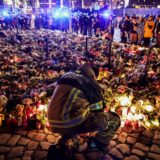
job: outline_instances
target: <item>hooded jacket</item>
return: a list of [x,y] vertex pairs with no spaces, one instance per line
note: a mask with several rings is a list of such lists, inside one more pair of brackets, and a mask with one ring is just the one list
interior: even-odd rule
[[85,65],[84,65],[75,72],[69,72],[62,76],[57,83],[57,87],[55,89],[50,103],[48,109],[48,117],[50,125],[53,130],[56,128],[70,128],[75,127],[83,123],[88,117],[91,111],[103,110],[104,104],[103,98],[100,87],[94,79],[93,77],[95,76],[93,71],[89,66]]
[[152,38],[153,36],[154,25],[155,25],[153,20],[149,21],[148,19],[145,23],[144,28],[144,38]]

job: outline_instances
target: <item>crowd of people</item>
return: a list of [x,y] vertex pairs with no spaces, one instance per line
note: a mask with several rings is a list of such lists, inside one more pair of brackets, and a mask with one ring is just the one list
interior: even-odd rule
[[[126,43],[143,45],[147,47],[149,47],[151,42],[155,42],[158,47],[160,44],[160,17],[159,15],[155,16],[148,16],[144,17],[140,15],[132,15],[134,16],[125,15],[119,23],[117,17],[113,16],[111,16],[105,17],[104,14],[98,14],[96,13],[92,14],[77,12],[78,13],[73,13],[72,18],[72,31],[78,34],[80,34],[99,37],[105,34],[111,39],[113,39],[114,33],[114,29],[119,25],[121,40],[122,43]],[[33,28],[38,29],[45,28],[43,29],[61,30],[67,32],[69,29],[69,17],[53,17],[47,14],[40,14],[36,15],[23,15],[16,17],[6,17],[0,20],[1,28],[12,28],[29,29]]]
[[142,45],[142,44],[147,47],[149,47],[152,39],[152,41],[154,40],[156,41],[156,45],[160,47],[160,15],[159,15],[155,17],[152,16],[144,17],[140,15],[138,16],[134,16],[130,17],[127,15],[120,21],[119,26],[121,33],[121,42],[126,43],[128,42],[132,44],[137,44]]
[[[48,29],[57,30],[68,31],[69,29],[69,17],[59,17],[52,16],[49,14],[39,14],[35,15],[23,15],[15,16],[17,17],[11,16],[5,17],[0,20],[1,27],[4,28],[13,28],[28,29],[32,28],[41,29],[41,28]],[[96,36],[100,36],[102,32],[102,31],[106,31],[113,35],[114,33],[114,29],[113,29],[117,24],[118,23],[115,17],[111,16],[106,18],[104,15],[95,13],[93,14],[78,12],[72,14],[72,28],[73,32],[91,36],[95,35]],[[111,24],[112,21],[112,26]]]

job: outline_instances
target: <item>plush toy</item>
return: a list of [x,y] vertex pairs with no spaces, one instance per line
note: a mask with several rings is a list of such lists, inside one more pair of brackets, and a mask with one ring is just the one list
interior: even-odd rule
[[2,122],[5,118],[6,107],[8,100],[6,96],[2,95],[0,97],[0,128],[2,126]]
[[6,96],[2,95],[0,95],[0,113],[3,114],[4,114],[6,110],[5,106],[6,107],[8,100]]
[[24,112],[24,105],[18,104],[16,106],[16,115],[18,123],[18,126],[21,126],[22,124],[22,120]]

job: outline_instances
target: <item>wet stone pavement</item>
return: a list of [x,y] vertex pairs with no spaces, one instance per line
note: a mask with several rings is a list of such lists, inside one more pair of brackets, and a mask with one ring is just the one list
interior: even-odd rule
[[[89,152],[85,154],[86,160],[102,160],[102,156],[104,160],[160,160],[160,131],[149,131],[142,127],[134,131],[130,128],[120,128],[117,132],[114,137],[110,142],[110,143],[107,147],[105,155],[102,151],[94,152]],[[27,131],[22,129],[18,129],[14,131],[8,130],[4,128],[0,128],[0,160],[45,160],[48,152],[47,151],[50,145],[56,143],[59,136],[58,134],[54,134],[47,130],[37,130]],[[80,154],[76,155],[77,160],[84,160],[83,156]]]

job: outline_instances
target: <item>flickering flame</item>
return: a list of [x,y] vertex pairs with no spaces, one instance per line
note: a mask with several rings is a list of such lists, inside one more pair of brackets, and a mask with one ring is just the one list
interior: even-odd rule
[[122,111],[122,119],[126,119],[127,117],[128,108],[126,107],[124,107]]
[[125,125],[125,121],[121,121],[121,127],[124,127]]
[[41,111],[42,111],[46,110],[47,106],[45,105],[39,105],[39,106],[38,110]]
[[153,125],[157,126],[157,128],[160,124],[159,122],[155,120],[156,121],[152,121]]
[[127,119],[129,120],[133,120],[134,117],[132,113],[130,113],[132,112],[128,113]]
[[19,60],[17,56],[14,56],[14,61],[17,62],[19,61],[17,60]]
[[47,127],[50,127],[50,125],[48,121],[46,124]]
[[149,127],[151,126],[150,122],[145,122],[145,124],[148,128]]
[[139,120],[140,119],[139,114],[135,114],[134,117],[135,120]]
[[131,101],[130,100],[127,96],[122,96],[124,97],[120,97],[120,103],[122,106],[126,106],[131,105]]
[[33,115],[33,113],[31,113],[30,112],[29,117],[32,117]]
[[143,114],[139,114],[138,116],[139,120],[142,120],[143,118]]
[[152,112],[153,110],[153,106],[149,105],[148,104],[145,108],[148,112]]
[[121,78],[124,78],[125,76],[125,74],[123,74],[122,73]]
[[132,113],[135,113],[136,111],[136,107],[135,106],[131,106],[131,108],[130,108]]

